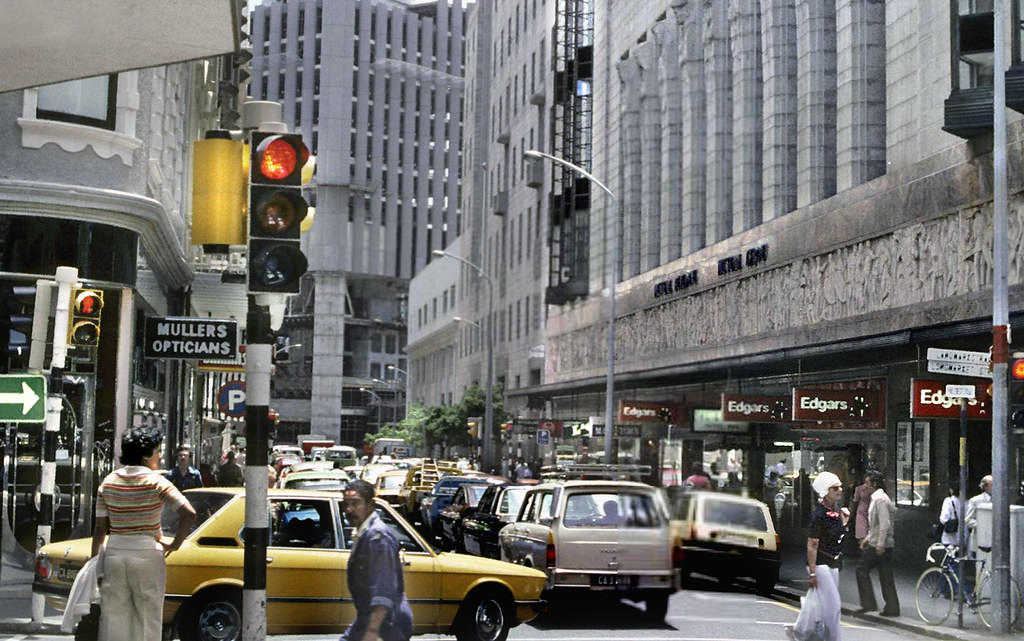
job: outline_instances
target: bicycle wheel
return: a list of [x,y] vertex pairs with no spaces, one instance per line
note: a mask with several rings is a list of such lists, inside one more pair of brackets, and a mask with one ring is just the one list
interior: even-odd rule
[[929,625],[940,625],[947,619],[953,608],[953,586],[951,580],[940,567],[933,567],[924,571],[918,579],[915,590],[915,599],[917,611],[922,620]]
[[[987,572],[978,585],[975,597],[975,607],[981,620],[987,627],[991,628],[993,619],[992,596],[992,586],[991,577]],[[1010,625],[1011,631],[1018,622],[1020,610],[1023,601],[1020,588],[1015,579],[1011,577],[1010,582]]]

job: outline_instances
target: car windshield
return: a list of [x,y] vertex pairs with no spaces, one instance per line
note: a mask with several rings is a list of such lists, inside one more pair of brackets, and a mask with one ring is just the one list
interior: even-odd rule
[[[222,507],[232,499],[234,495],[216,492],[190,491],[184,494],[196,512],[196,519],[190,531],[194,531]],[[164,535],[172,537],[176,534],[178,523],[178,515],[175,509],[165,506],[162,513],[162,523],[161,528]]]
[[728,501],[721,501],[707,500],[703,507],[703,520],[708,523],[737,526],[762,531],[767,531],[767,525],[763,509],[758,505],[753,505]]
[[404,483],[405,477],[404,475],[397,475],[393,476],[388,476],[378,479],[380,482],[380,489],[397,489],[402,487]]

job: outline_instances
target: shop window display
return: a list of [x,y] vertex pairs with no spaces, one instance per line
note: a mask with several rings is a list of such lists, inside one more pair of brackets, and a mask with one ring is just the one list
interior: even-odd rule
[[927,506],[929,493],[930,443],[930,423],[926,421],[906,421],[897,423],[896,438],[896,504],[918,506]]

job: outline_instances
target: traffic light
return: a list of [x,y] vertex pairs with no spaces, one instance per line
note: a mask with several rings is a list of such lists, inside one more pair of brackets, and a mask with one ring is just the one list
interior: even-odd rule
[[250,293],[298,293],[301,276],[307,271],[308,263],[300,247],[300,226],[309,206],[302,195],[301,180],[302,168],[310,155],[299,135],[253,132],[251,140],[249,206],[248,261],[248,289]]
[[472,417],[467,419],[467,432],[471,438],[475,439],[479,439],[479,432],[480,426],[482,419],[478,417]]
[[229,245],[241,245],[246,243],[245,219],[246,209],[246,175],[244,165],[245,160],[242,142],[230,139],[229,132],[222,130],[206,131],[206,139],[193,142],[192,245],[203,245],[206,250],[227,253]]
[[72,289],[71,304],[71,317],[68,327],[68,334],[67,341],[69,345],[77,347],[93,347],[99,345],[101,312],[103,305],[103,293],[100,289]]
[[1014,358],[1011,362],[1008,395],[1009,405],[1009,409],[1008,413],[1010,426],[1012,430],[1024,430],[1024,358]]
[[11,285],[0,287],[0,373],[27,369],[28,363],[36,286]]

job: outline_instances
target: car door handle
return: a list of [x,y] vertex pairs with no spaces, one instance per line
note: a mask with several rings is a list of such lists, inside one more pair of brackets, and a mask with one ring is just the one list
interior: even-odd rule
[[400,549],[399,552],[400,562],[402,566],[407,567],[411,565],[411,561],[406,558],[406,554],[404,549]]
[[274,559],[271,557],[266,557],[266,562],[267,564],[271,564],[272,563]]

